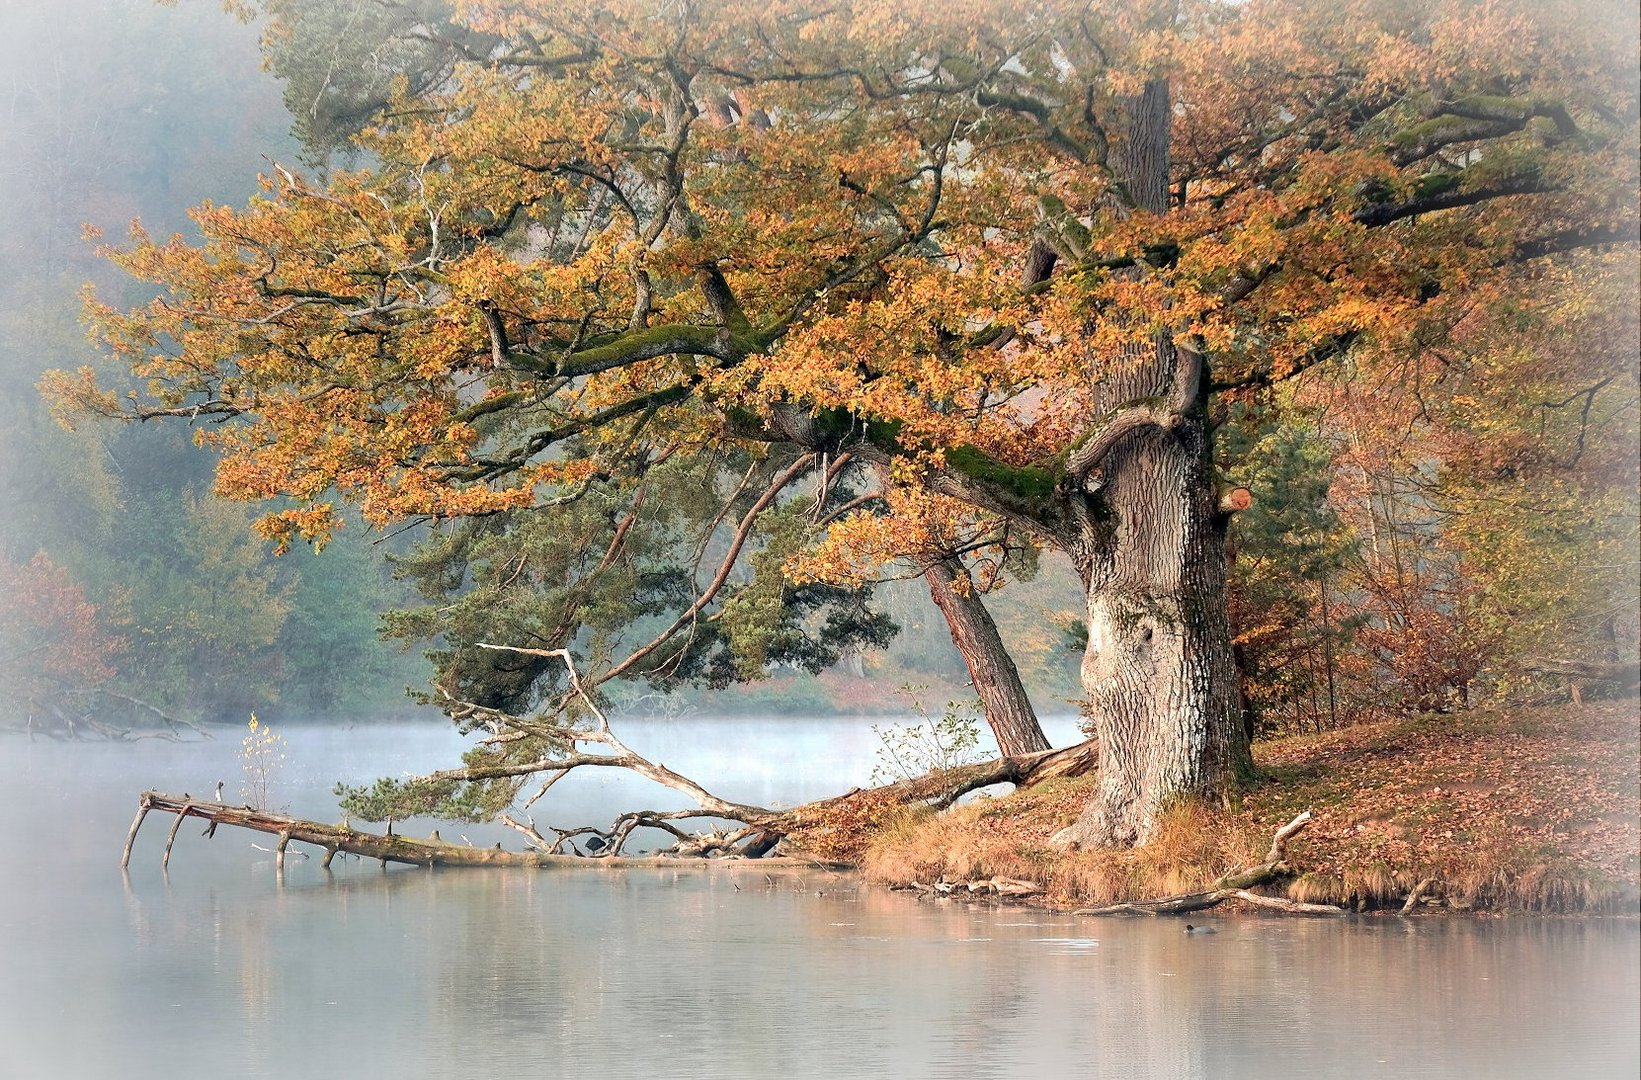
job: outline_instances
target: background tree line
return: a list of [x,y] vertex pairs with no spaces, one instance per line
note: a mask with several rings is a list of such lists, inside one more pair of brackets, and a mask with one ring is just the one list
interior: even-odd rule
[[289,713],[364,716],[393,712],[407,682],[420,681],[421,663],[376,638],[376,613],[401,599],[369,537],[354,529],[320,559],[305,551],[277,560],[249,529],[250,513],[210,494],[210,466],[185,431],[100,424],[66,432],[44,413],[35,383],[47,367],[82,364],[93,356],[80,323],[82,289],[89,280],[134,299],[141,295],[109,272],[83,226],[118,232],[138,215],[161,231],[192,229],[182,211],[204,197],[240,202],[269,158],[291,153],[290,122],[272,78],[257,74],[258,31],[203,3],[167,8],[142,0],[89,0],[69,5],[8,5],[0,35],[0,266],[0,472],[0,677],[17,707],[7,721],[56,728],[64,719],[120,725],[153,717],[131,698],[181,718],[242,720],[247,711],[280,702]]

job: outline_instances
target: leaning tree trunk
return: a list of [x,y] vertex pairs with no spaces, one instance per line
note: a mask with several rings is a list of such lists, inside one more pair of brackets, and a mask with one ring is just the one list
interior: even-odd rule
[[[1101,755],[1097,793],[1064,839],[1086,846],[1130,846],[1151,840],[1162,810],[1181,797],[1213,797],[1233,787],[1251,763],[1241,719],[1226,604],[1225,521],[1216,490],[1207,412],[1207,378],[1203,358],[1164,333],[1107,364],[1099,386],[1108,432],[1124,431],[1085,455],[1075,516],[1082,523],[1072,556],[1086,589],[1089,638],[1081,673]],[[1153,81],[1133,100],[1119,166],[1137,210],[1160,214],[1167,211],[1169,100],[1166,82]],[[1157,422],[1130,422],[1143,413]]]
[[1044,751],[1050,748],[1013,661],[1003,643],[995,623],[980,597],[971,590],[962,590],[954,584],[966,574],[959,559],[951,557],[932,563],[923,574],[935,603],[945,617],[953,641],[964,660],[1002,757],[1012,757]]

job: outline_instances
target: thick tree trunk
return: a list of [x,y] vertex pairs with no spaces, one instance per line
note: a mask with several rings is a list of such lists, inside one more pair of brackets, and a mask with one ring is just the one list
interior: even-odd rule
[[964,660],[1002,757],[1012,757],[1044,751],[1050,748],[1013,661],[1003,643],[995,623],[979,596],[956,585],[966,574],[958,558],[946,558],[930,565],[924,575],[935,603],[946,619],[953,641]]
[[1100,785],[1070,837],[1083,846],[1124,846],[1148,842],[1162,810],[1178,796],[1223,796],[1252,765],[1241,719],[1226,607],[1222,517],[1217,514],[1205,436],[1198,422],[1176,433],[1146,432],[1117,448],[1107,460],[1105,486],[1089,501],[1098,503],[1087,549],[1076,560],[1086,588],[1089,637],[1081,672],[1101,752]]
[[[1100,749],[1100,777],[1096,796],[1064,838],[1083,846],[1131,846],[1149,841],[1166,806],[1182,797],[1218,797],[1234,786],[1251,765],[1236,684],[1226,603],[1225,514],[1218,504],[1206,410],[1207,372],[1198,354],[1177,348],[1166,331],[1148,345],[1131,347],[1105,367],[1099,387],[1109,417],[1140,415],[1142,402],[1170,401],[1167,421],[1136,426],[1089,461],[1073,516],[1082,523],[1072,556],[1086,589],[1089,635],[1081,673]],[[1167,211],[1169,99],[1166,83],[1155,81],[1132,101],[1120,166],[1134,209],[1159,215]]]

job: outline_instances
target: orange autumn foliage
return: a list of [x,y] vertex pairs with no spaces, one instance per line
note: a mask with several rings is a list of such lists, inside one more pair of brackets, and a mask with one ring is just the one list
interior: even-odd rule
[[[199,243],[133,232],[108,255],[159,295],[129,310],[93,301],[98,338],[129,364],[142,388],[123,398],[86,373],[53,375],[48,388],[70,411],[230,420],[198,431],[222,456],[216,490],[231,498],[284,500],[262,526],[279,545],[327,537],[339,498],[357,500],[368,522],[495,513],[574,493],[589,476],[729,438],[868,444],[895,463],[895,479],[995,513],[998,493],[1026,495],[1001,509],[1038,521],[1068,462],[1119,406],[1101,386],[1162,332],[1210,355],[1214,388],[1267,385],[1351,349],[1386,365],[1427,347],[1466,317],[1546,275],[1543,256],[1633,237],[1636,181],[1633,57],[1575,3],[1287,0],[1155,2],[1035,0],[657,5],[642,0],[463,1],[456,16],[497,41],[491,54],[458,61],[451,79],[391,107],[358,140],[374,166],[310,179],[276,167],[247,207],[198,207]],[[891,518],[846,517],[795,572],[845,579],[969,524],[926,494],[897,493]],[[1172,92],[1171,212],[1138,211],[1121,188],[1119,105],[1156,78]],[[1035,244],[1053,249],[1057,272],[1022,290],[1019,265]]]
[[0,675],[22,696],[93,685],[114,676],[113,658],[120,644],[99,625],[97,608],[87,600],[82,588],[66,572],[41,552],[22,565],[0,557],[0,609],[5,615],[0,637]]

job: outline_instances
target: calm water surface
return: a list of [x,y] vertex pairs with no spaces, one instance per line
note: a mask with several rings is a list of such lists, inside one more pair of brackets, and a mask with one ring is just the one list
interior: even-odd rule
[[[110,746],[0,741],[0,1078],[387,1077],[1218,1077],[1636,1077],[1641,943],[1634,921],[1215,919],[1216,936],[1185,938],[1179,922],[1099,920],[921,902],[827,874],[672,871],[429,871],[338,859],[332,876],[299,859],[277,883],[266,838],[225,829],[208,842],[192,822],[180,833],[168,878],[158,866],[169,817],[150,818],[124,880],[118,852],[142,787],[207,794],[221,778],[236,797],[238,732],[205,743]],[[627,741],[730,798],[789,804],[867,780],[875,741],[863,722],[629,722]],[[274,797],[299,815],[335,820],[331,783],[450,764],[461,744],[438,725],[339,729],[288,727],[288,760]],[[605,823],[618,808],[678,806],[668,793],[619,777],[572,777],[535,809],[540,821]],[[517,839],[504,830],[442,827],[481,843]]]

